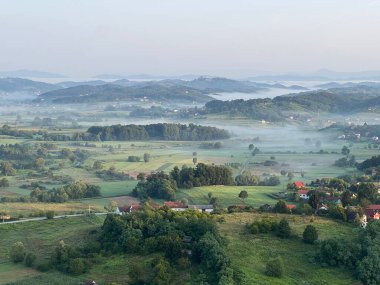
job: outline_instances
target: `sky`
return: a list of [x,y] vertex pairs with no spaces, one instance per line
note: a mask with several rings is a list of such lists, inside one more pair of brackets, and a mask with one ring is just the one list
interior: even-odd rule
[[342,71],[380,70],[380,1],[372,0],[187,0],[0,0],[0,71],[27,69],[55,72],[73,76],[92,76],[98,74],[144,74],[165,75],[198,74],[238,77],[257,75],[294,72],[299,73],[312,72],[323,68]]

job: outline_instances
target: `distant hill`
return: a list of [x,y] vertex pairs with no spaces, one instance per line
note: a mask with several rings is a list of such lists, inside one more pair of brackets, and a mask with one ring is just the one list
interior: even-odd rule
[[107,84],[107,82],[102,80],[93,80],[91,81],[85,81],[79,82],[73,81],[69,81],[61,82],[54,85],[56,85],[62,88],[66,88],[78,86],[85,85],[93,86],[97,86]]
[[380,88],[364,86],[359,86],[348,88],[337,88],[326,90],[322,90],[303,92],[296,94],[292,94],[276,97],[272,99],[260,99],[224,101],[214,100],[205,104],[206,114],[225,114],[229,116],[244,116],[259,120],[278,121],[284,120],[290,114],[296,114],[304,113],[308,114],[320,112],[339,114],[345,114],[366,111],[370,108],[376,108],[380,107]]
[[322,69],[315,72],[303,74],[291,73],[286,74],[264,75],[255,76],[247,78],[247,80],[254,81],[331,81],[366,80],[380,80],[380,71],[373,71],[351,72],[338,72],[326,69]]
[[42,82],[34,81],[26,79],[16,78],[0,78],[0,92],[5,93],[23,92],[28,93],[32,93],[38,95],[38,94],[59,89],[60,87],[53,84],[46,83]]
[[380,86],[380,82],[362,82],[356,83],[350,82],[342,83],[334,82],[330,82],[328,83],[317,85],[315,87],[323,89],[340,88],[347,88],[361,86],[366,86],[379,88]]
[[198,103],[210,101],[213,98],[198,90],[182,86],[165,86],[161,84],[150,84],[146,86],[140,86],[126,87],[114,84],[104,84],[106,85],[94,86],[86,85],[67,88],[53,91],[42,94],[34,102],[61,103],[77,103],[100,102],[125,101],[133,101],[147,99],[145,100],[168,102],[200,102]]
[[10,77],[29,78],[63,78],[67,77],[67,76],[60,74],[49,72],[42,71],[28,70],[16,70],[12,71],[0,71],[0,77]]

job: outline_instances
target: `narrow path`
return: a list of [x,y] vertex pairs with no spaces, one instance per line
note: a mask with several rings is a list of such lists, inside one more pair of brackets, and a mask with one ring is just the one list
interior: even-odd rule
[[[22,223],[36,221],[47,220],[47,218],[45,217],[35,217],[37,218],[32,218],[19,220],[15,221],[5,222],[4,223],[0,222],[0,225],[11,224]],[[71,215],[64,215],[54,216],[54,218],[52,219],[68,218],[72,217],[85,216],[89,214],[73,214]],[[108,214],[107,212],[104,212],[100,213],[93,213],[93,215],[99,216]]]

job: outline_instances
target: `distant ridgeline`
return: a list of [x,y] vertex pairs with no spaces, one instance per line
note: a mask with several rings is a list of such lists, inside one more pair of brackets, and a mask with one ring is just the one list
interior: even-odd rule
[[363,111],[367,111],[373,108],[380,107],[380,88],[376,87],[362,86],[347,88],[340,88],[325,90],[321,90],[305,92],[283,96],[279,96],[272,99],[260,99],[223,101],[215,100],[206,103],[205,108],[206,114],[224,113],[230,116],[243,116],[259,120],[276,121],[282,120],[291,114],[304,112],[347,113],[353,113]]
[[225,139],[230,137],[229,133],[225,130],[207,126],[202,126],[191,124],[188,125],[180,124],[158,123],[160,124],[140,125],[115,125],[103,127],[97,126],[90,127],[86,132],[94,136],[103,141],[118,140],[122,141],[143,140],[158,140],[191,141],[199,141]]

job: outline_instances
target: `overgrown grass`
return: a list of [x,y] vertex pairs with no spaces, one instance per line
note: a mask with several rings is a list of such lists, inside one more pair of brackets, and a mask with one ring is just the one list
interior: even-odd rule
[[[281,285],[306,284],[310,285],[333,284],[347,285],[356,283],[349,271],[337,268],[323,268],[315,262],[314,257],[318,249],[317,245],[310,245],[303,243],[301,238],[303,230],[310,222],[310,217],[305,217],[286,215],[273,215],[273,218],[280,218],[284,217],[288,219],[293,232],[294,237],[287,239],[281,239],[271,234],[267,234],[253,235],[246,232],[245,225],[247,222],[251,222],[257,219],[261,219],[264,215],[249,213],[241,213],[237,214],[226,215],[226,223],[220,225],[222,233],[228,238],[227,252],[231,258],[234,266],[241,269],[247,275],[247,284],[253,284],[268,285],[277,284]],[[356,229],[349,225],[325,219],[318,218],[312,223],[318,230],[320,239],[325,239],[334,237],[341,238],[350,238],[355,235]],[[285,262],[285,276],[281,279],[265,276],[265,267],[268,260],[277,256],[281,256]]]

